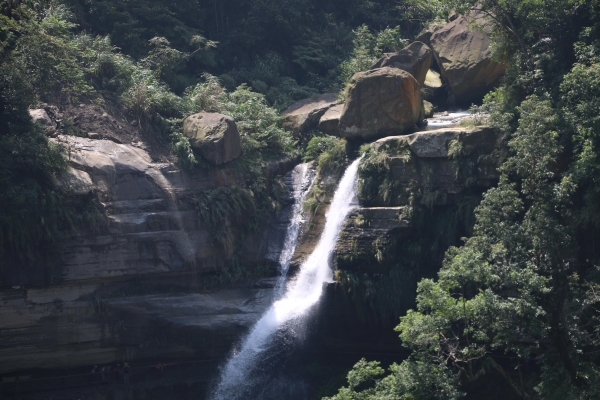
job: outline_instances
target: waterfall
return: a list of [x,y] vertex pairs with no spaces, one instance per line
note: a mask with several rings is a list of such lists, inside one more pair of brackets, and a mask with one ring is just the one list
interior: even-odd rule
[[[234,353],[223,368],[218,385],[209,397],[214,400],[224,400],[261,399],[260,392],[261,379],[264,372],[259,366],[273,367],[273,363],[268,359],[274,358],[272,354],[280,351],[277,347],[290,343],[290,337],[301,334],[294,322],[301,320],[320,299],[324,283],[332,281],[332,271],[329,265],[329,260],[346,216],[355,207],[356,189],[356,177],[360,158],[347,168],[335,193],[326,217],[326,224],[318,243],[312,253],[302,265],[296,277],[288,283],[285,292],[256,323],[242,343],[238,351]],[[292,254],[294,249],[289,249]]]
[[308,164],[300,164],[291,172],[291,178],[293,189],[292,195],[294,202],[291,212],[291,219],[288,225],[285,238],[279,258],[278,262],[280,271],[280,275],[275,290],[275,298],[277,299],[281,296],[285,283],[292,258],[299,238],[299,234],[303,223],[303,214],[304,198],[313,186],[316,171],[309,169]]

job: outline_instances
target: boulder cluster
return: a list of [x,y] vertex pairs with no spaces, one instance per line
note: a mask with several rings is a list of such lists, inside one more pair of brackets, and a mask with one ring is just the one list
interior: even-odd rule
[[[315,98],[302,100],[293,104],[283,113],[284,127],[298,135],[317,128],[326,134],[352,139],[371,141],[384,137],[410,133],[427,118],[433,117],[434,106],[449,100],[456,105],[468,105],[480,99],[497,83],[504,73],[504,65],[492,59],[490,45],[491,24],[481,13],[472,12],[464,16],[454,16],[448,24],[433,23],[422,31],[414,42],[398,52],[386,53],[367,71],[356,73],[348,84],[343,103],[338,104],[338,93],[327,93]],[[192,148],[209,162],[215,165],[225,164],[239,157],[241,153],[240,136],[234,121],[225,115],[201,112],[188,117],[184,123],[184,134],[189,138]],[[424,93],[431,102],[424,99]]]
[[[317,128],[327,134],[351,139],[374,140],[383,137],[409,133],[426,118],[431,118],[435,105],[448,101],[456,105],[468,105],[479,100],[497,83],[504,73],[504,65],[492,59],[490,45],[491,24],[481,13],[473,12],[465,16],[454,16],[448,24],[433,23],[421,32],[414,42],[398,52],[384,54],[369,70],[355,74],[348,85],[344,102],[337,105],[337,94],[329,93],[315,99],[306,99],[292,105],[283,115],[286,127],[300,133]],[[424,92],[432,102],[423,99]]]

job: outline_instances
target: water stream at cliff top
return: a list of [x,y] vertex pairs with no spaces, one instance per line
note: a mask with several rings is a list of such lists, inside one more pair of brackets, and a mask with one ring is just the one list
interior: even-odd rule
[[[219,382],[209,398],[213,400],[256,400],[270,398],[267,394],[267,380],[266,374],[275,373],[276,360],[285,357],[286,347],[293,347],[297,340],[301,340],[304,333],[303,325],[311,310],[318,302],[322,294],[324,284],[332,281],[332,271],[329,264],[329,260],[336,243],[344,221],[349,212],[356,207],[356,178],[360,159],[356,159],[346,170],[338,186],[326,216],[326,224],[317,245],[311,254],[301,266],[297,275],[287,283],[284,294],[278,299],[273,304],[254,326],[241,344],[238,351],[233,354],[222,370]],[[292,247],[284,250],[291,260],[296,243],[285,243]],[[283,382],[282,388],[289,389],[288,384]],[[293,398],[281,394],[281,398]],[[296,394],[293,399],[302,398]]]

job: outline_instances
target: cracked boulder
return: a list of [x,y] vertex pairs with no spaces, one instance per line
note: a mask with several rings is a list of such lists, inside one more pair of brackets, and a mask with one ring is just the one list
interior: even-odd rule
[[432,61],[433,55],[432,51],[428,46],[421,42],[415,41],[400,51],[392,53],[385,53],[372,68],[373,69],[384,67],[391,67],[401,69],[408,72],[413,75],[419,84],[423,86]]

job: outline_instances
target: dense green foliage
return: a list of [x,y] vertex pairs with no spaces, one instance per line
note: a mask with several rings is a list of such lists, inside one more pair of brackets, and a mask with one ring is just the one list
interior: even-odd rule
[[517,397],[548,399],[592,399],[600,397],[600,297],[598,293],[600,255],[597,244],[600,213],[598,191],[598,130],[597,117],[599,86],[597,60],[599,39],[596,3],[591,1],[483,1],[447,2],[461,12],[473,6],[485,11],[496,23],[494,43],[497,54],[510,61],[504,84],[496,91],[487,96],[484,106],[490,113],[490,123],[510,136],[508,157],[500,166],[501,178],[498,187],[487,191],[476,211],[476,221],[473,233],[462,246],[449,248],[437,279],[424,279],[418,284],[416,309],[408,311],[396,328],[404,346],[412,350],[412,356],[400,365],[393,365],[387,375],[374,363],[359,362],[348,376],[348,385],[331,399],[455,399],[469,392],[470,384],[491,374],[501,376]]
[[[47,256],[60,245],[62,241],[75,228],[82,226],[97,226],[98,218],[92,199],[87,199],[84,204],[70,203],[63,193],[56,188],[54,179],[68,167],[61,149],[49,142],[42,127],[34,126],[28,112],[28,106],[35,101],[36,95],[53,92],[83,93],[89,90],[82,73],[72,54],[77,51],[75,43],[69,40],[67,32],[72,26],[63,17],[68,13],[63,7],[48,8],[39,18],[31,9],[21,9],[18,21],[0,14],[0,270],[4,280],[9,273],[17,280],[25,279],[26,274],[39,275],[34,279],[38,284],[54,279],[46,273],[36,274],[29,267],[35,265],[44,265]],[[13,265],[25,267],[20,271],[6,268]]]
[[387,28],[381,31],[376,35],[372,33],[366,24],[356,29],[353,44],[353,50],[349,59],[340,64],[342,82],[349,82],[353,74],[370,69],[373,65],[381,56],[385,52],[391,52],[400,50],[406,45],[407,40],[401,38],[400,27],[392,28],[394,29]]
[[438,12],[439,3],[414,0],[399,2],[388,0],[373,1],[369,0],[251,0],[242,2],[230,0],[187,0],[175,2],[160,0],[136,0],[125,2],[117,0],[90,1],[82,0],[67,0],[72,7],[83,30],[102,35],[110,35],[112,41],[126,53],[139,60],[145,56],[152,46],[148,41],[155,37],[164,37],[172,43],[172,47],[191,54],[196,48],[191,42],[194,36],[201,35],[219,43],[218,47],[208,52],[199,52],[177,64],[167,82],[176,93],[180,93],[187,87],[196,83],[201,73],[207,71],[220,77],[230,91],[244,82],[251,85],[253,89],[265,95],[270,103],[286,106],[293,100],[308,97],[314,93],[338,88],[340,83],[340,65],[352,50],[353,31],[364,24],[378,32],[399,25],[402,38],[412,37],[420,29],[423,22]]

